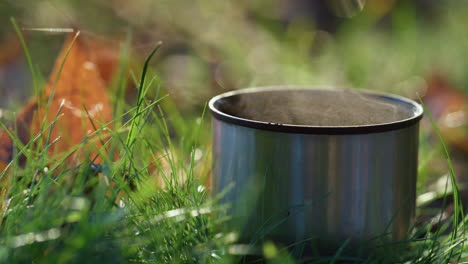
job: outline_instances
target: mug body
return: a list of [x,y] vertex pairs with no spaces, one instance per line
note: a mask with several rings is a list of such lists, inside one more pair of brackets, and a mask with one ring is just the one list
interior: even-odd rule
[[[315,98],[330,93],[334,96],[346,91],[311,90],[296,88],[256,88],[231,92],[214,98],[209,102],[213,117],[213,165],[212,188],[214,195],[221,194],[221,201],[231,205],[227,213],[231,218],[229,226],[239,231],[242,241],[252,243],[266,238],[288,245],[301,241],[318,240],[323,247],[337,248],[349,239],[355,244],[381,237],[387,240],[399,240],[404,238],[414,219],[418,148],[418,123],[422,115],[422,108],[413,101],[393,95],[359,92],[372,100],[383,101],[404,109],[403,117],[387,123],[315,125],[278,123],[261,120],[263,112],[251,119],[242,114],[236,115],[236,108],[250,107],[251,102],[244,104],[238,102],[244,97],[257,96],[253,103],[258,102],[263,107],[284,107],[274,100],[262,102],[262,97],[268,98],[271,93],[284,93],[285,101],[288,93],[298,93],[305,103],[309,96]],[[310,107],[310,105],[300,105],[295,107]]]

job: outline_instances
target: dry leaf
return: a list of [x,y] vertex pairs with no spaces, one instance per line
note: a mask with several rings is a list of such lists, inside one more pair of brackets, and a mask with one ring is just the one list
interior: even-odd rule
[[85,45],[86,45],[92,60],[97,66],[101,76],[105,83],[108,89],[114,76],[118,69],[120,56],[120,40],[91,35],[87,35],[86,38],[81,39]]
[[[85,140],[93,132],[112,120],[112,115],[110,101],[106,93],[105,83],[101,76],[91,49],[83,40],[78,37],[70,50],[60,73],[60,67],[66,56],[67,51],[73,42],[74,34],[70,34],[67,39],[63,48],[55,63],[53,71],[41,97],[30,101],[17,116],[17,133],[22,143],[27,144],[32,137],[41,131],[41,124],[48,124],[56,120],[57,114],[61,115],[52,130],[50,142],[60,137],[58,141],[51,145],[48,151],[50,156],[68,151]],[[0,136],[0,158],[4,161],[11,160],[12,141],[4,131]],[[82,146],[79,151],[75,151],[74,156],[70,157],[69,161],[74,161],[85,152],[93,156],[97,156],[97,150],[102,147],[101,141],[96,140]],[[47,141],[48,130],[42,134],[43,143]],[[50,107],[47,112],[47,102],[53,95]]]
[[468,97],[464,94],[453,87],[445,77],[439,74],[434,74],[427,80],[427,91],[423,98],[424,102],[427,106],[435,119],[443,137],[446,139],[449,144],[467,153],[468,153]]

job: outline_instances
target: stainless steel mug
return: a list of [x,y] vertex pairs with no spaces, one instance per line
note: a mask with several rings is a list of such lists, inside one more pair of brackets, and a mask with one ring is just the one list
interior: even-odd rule
[[210,100],[209,107],[213,116],[213,165],[212,190],[215,195],[222,193],[221,200],[230,204],[229,214],[232,218],[229,224],[239,230],[242,241],[254,243],[260,239],[268,238],[286,245],[315,238],[327,247],[338,247],[349,239],[353,244],[371,240],[383,235],[386,239],[397,240],[404,238],[414,218],[417,169],[419,122],[423,114],[423,108],[414,101],[394,95],[355,90],[310,89],[298,87],[264,87],[240,90],[221,94]]

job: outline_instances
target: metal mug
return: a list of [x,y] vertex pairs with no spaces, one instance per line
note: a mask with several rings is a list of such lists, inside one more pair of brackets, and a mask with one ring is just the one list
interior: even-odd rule
[[[209,105],[213,117],[213,163],[212,192],[216,195],[221,193],[221,201],[231,204],[227,214],[231,217],[230,226],[240,231],[240,240],[253,243],[266,238],[288,245],[301,241],[316,240],[324,248],[337,248],[347,241],[356,244],[382,237],[393,241],[403,239],[411,225],[415,214],[415,198],[417,171],[419,122],[423,114],[423,108],[414,101],[394,95],[364,91],[309,89],[305,87],[262,87],[233,91],[216,96],[210,100]],[[336,116],[330,119],[326,112],[335,111]],[[295,111],[299,111],[304,110],[295,121]],[[373,111],[373,104],[382,108]],[[363,103],[355,99],[363,98]],[[366,110],[365,103],[370,105]]]

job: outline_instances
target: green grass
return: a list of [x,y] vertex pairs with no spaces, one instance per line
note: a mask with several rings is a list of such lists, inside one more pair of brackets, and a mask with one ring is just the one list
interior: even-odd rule
[[[101,124],[107,130],[99,129],[82,142],[94,140],[102,133],[111,134],[111,140],[105,143],[106,148],[99,151],[103,159],[102,164],[93,164],[94,157],[89,157],[73,168],[63,163],[66,157],[81,146],[51,158],[46,150],[54,141],[39,142],[41,134],[48,135],[56,122],[44,123],[40,133],[33,136],[30,143],[22,145],[13,131],[11,136],[17,144],[13,160],[0,175],[9,188],[3,202],[7,205],[2,212],[0,230],[0,263],[248,263],[249,259],[244,255],[256,250],[267,263],[296,263],[300,261],[292,246],[288,248],[280,248],[272,242],[265,242],[256,249],[236,243],[235,230],[225,230],[224,224],[227,219],[214,217],[228,206],[216,202],[218,197],[211,198],[205,185],[210,164],[209,127],[203,110],[191,118],[183,117],[161,87],[158,76],[150,71],[149,61],[158,48],[159,43],[149,56],[143,67],[140,80],[136,84],[139,93],[134,105],[126,105],[123,91],[123,80],[117,80],[114,84],[116,93],[113,99],[115,120],[110,124]],[[351,257],[345,255],[346,243],[334,254],[327,256],[317,256],[306,260],[312,263],[447,263],[453,260],[468,261],[466,241],[465,224],[468,219],[464,215],[449,154],[441,137],[442,146],[447,159],[454,203],[454,214],[450,223],[427,223],[411,230],[406,241],[382,245],[379,250],[367,257]],[[25,166],[19,166],[18,159],[22,154],[28,158]],[[119,72],[130,70],[123,59]],[[34,66],[28,54],[28,62],[35,79]],[[435,233],[428,232],[434,225],[442,225]],[[128,57],[128,48],[124,51],[122,58]],[[22,40],[26,53],[29,54],[26,43]],[[117,153],[117,157],[111,159],[111,153]],[[148,100],[150,94],[156,96]]]

